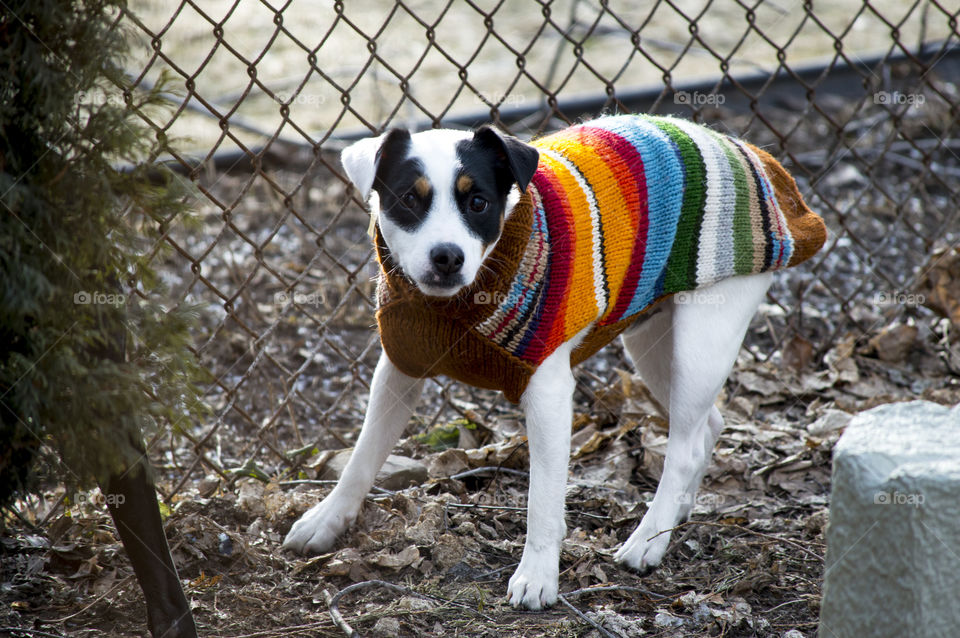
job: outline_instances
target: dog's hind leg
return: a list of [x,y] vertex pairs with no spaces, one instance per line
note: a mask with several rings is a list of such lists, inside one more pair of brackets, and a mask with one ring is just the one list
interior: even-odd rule
[[148,475],[146,461],[142,460],[125,472],[112,475],[101,487],[121,540],[133,566],[136,577],[142,589],[147,606],[148,627],[154,638],[195,638],[198,632],[169,551],[157,502],[155,487]]
[[[673,328],[675,301],[669,299],[648,317],[643,318],[621,336],[626,351],[637,372],[643,380],[652,395],[669,417],[671,374],[674,353]],[[716,406],[712,406],[707,420],[708,428],[703,428],[705,452],[708,458],[723,426],[723,419]],[[699,478],[694,484],[694,490],[699,483]]]
[[414,378],[400,372],[385,354],[381,354],[371,382],[370,398],[363,426],[354,450],[336,486],[326,498],[306,512],[293,526],[284,541],[283,547],[302,553],[321,553],[328,550],[343,531],[356,519],[364,499],[372,486],[376,475],[404,430],[418,400],[423,386],[423,379]]
[[621,339],[627,354],[637,372],[643,380],[652,395],[664,410],[669,410],[671,370],[673,355],[672,329],[674,306],[670,299],[654,308],[648,316],[641,316],[634,325],[621,335]]
[[[659,330],[645,336],[629,335],[623,340],[643,376],[649,376],[648,385],[659,401],[664,393],[664,376],[669,370],[669,436],[663,472],[655,497],[639,526],[615,555],[616,560],[635,569],[645,569],[659,564],[671,539],[669,530],[688,516],[715,442],[723,426],[723,420],[714,402],[736,360],[745,333],[772,280],[772,275],[766,273],[727,279],[708,287],[670,299],[672,321],[651,325]],[[669,368],[657,361],[646,363],[645,356],[663,356],[664,343],[671,343]],[[644,344],[650,352],[642,352]]]

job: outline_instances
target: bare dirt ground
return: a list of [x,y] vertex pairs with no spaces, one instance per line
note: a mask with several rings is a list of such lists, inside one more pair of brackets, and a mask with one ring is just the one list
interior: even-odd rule
[[[278,545],[296,518],[329,490],[335,450],[350,446],[363,415],[366,380],[377,354],[371,315],[366,216],[333,180],[303,185],[285,211],[261,178],[227,172],[203,182],[220,201],[235,202],[230,229],[210,200],[200,210],[201,230],[182,231],[178,239],[193,252],[213,245],[203,262],[203,274],[220,290],[236,290],[231,315],[176,254],[168,255],[170,284],[209,304],[198,339],[202,358],[220,375],[206,393],[217,417],[186,432],[192,438],[161,436],[151,448],[165,498],[166,531],[203,636],[342,636],[330,608],[362,636],[813,636],[817,632],[832,447],[852,414],[880,403],[922,398],[949,405],[960,402],[960,353],[954,324],[927,307],[958,280],[944,277],[927,289],[899,291],[894,286],[916,271],[950,272],[960,261],[937,253],[933,239],[957,240],[937,227],[932,211],[950,211],[960,165],[944,152],[939,177],[919,175],[902,162],[881,163],[867,176],[840,162],[813,191],[811,206],[823,212],[834,235],[824,256],[782,276],[755,320],[737,366],[718,402],[727,422],[689,522],[678,526],[664,564],[649,574],[637,575],[614,564],[611,554],[638,524],[657,485],[666,439],[666,422],[614,344],[579,369],[567,518],[568,532],[561,556],[561,603],[544,612],[515,611],[502,598],[523,549],[527,457],[519,411],[494,394],[434,383],[395,454],[418,462],[369,495],[359,521],[329,554],[307,558],[285,554]],[[7,514],[0,542],[0,632],[15,636],[145,636],[143,599],[105,510],[93,494],[74,495],[66,505],[60,488],[18,502],[19,519]],[[272,271],[299,277],[300,291],[323,290],[322,300],[296,308],[275,298],[283,290]],[[812,123],[792,148],[815,160],[819,139]],[[883,127],[862,134],[863,148],[883,144]],[[271,169],[271,179],[296,185],[301,177]],[[930,108],[913,126],[935,126],[937,111]],[[876,295],[925,294],[890,305]],[[258,253],[238,232],[268,243]],[[879,178],[900,204],[871,187]],[[289,216],[298,210],[311,227]]]
[[[744,361],[729,383],[722,404],[727,424],[689,522],[679,526],[663,565],[643,577],[613,563],[612,553],[637,524],[656,486],[666,437],[665,421],[630,374],[603,390],[601,410],[578,408],[567,515],[569,531],[561,556],[561,590],[566,600],[547,612],[515,612],[502,598],[523,547],[526,452],[521,434],[495,436],[480,425],[453,424],[466,432],[453,447],[438,452],[438,439],[406,438],[394,453],[420,460],[428,477],[401,477],[415,485],[370,496],[359,521],[331,553],[307,559],[283,554],[278,544],[294,519],[329,488],[243,479],[232,485],[196,482],[178,497],[166,528],[202,634],[226,636],[344,635],[329,614],[329,598],[353,583],[367,583],[336,601],[343,618],[362,635],[439,636],[600,636],[590,623],[599,623],[611,636],[752,636],[815,635],[822,575],[832,446],[852,412],[875,404],[915,396],[910,388],[896,382],[871,359],[840,345],[816,383],[757,362]],[[14,527],[2,538],[4,607],[0,623],[12,635],[144,635],[141,594],[103,508],[77,505],[43,530]],[[946,404],[960,401],[956,378],[923,394]],[[918,347],[909,358],[929,363],[934,354]],[[881,392],[863,398],[863,382]],[[846,381],[856,371],[860,381]]]

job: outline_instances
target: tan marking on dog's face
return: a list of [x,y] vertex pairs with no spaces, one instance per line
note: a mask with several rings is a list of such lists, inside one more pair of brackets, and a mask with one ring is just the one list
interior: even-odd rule
[[429,180],[425,176],[421,176],[414,182],[414,188],[419,196],[422,198],[426,198],[429,194],[431,190],[431,185]]
[[461,175],[456,182],[456,187],[458,192],[462,194],[468,193],[473,186],[473,180],[470,176],[466,175]]

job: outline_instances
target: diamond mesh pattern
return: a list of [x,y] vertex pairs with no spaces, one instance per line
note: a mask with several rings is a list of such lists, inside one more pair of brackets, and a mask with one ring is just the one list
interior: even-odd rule
[[[752,338],[760,357],[772,357],[797,330],[821,349],[847,333],[861,338],[889,321],[919,312],[915,306],[877,304],[877,295],[912,291],[923,276],[936,240],[957,241],[960,183],[958,9],[938,0],[815,3],[667,0],[630,7],[605,1],[334,2],[331,7],[295,2],[132,2],[120,19],[134,43],[128,69],[134,86],[150,87],[166,76],[173,109],[140,114],[167,146],[171,164],[197,188],[198,228],[174,221],[161,229],[165,245],[154,254],[179,301],[205,304],[196,352],[211,374],[206,394],[216,416],[186,432],[185,438],[159,436],[152,447],[173,479],[168,497],[203,475],[253,465],[273,477],[295,477],[306,446],[349,447],[361,424],[370,374],[379,350],[373,324],[373,275],[367,216],[339,168],[336,154],[347,141],[392,126],[472,125],[494,120],[521,137],[537,135],[589,114],[635,110],[678,113],[749,138],[782,159],[797,177],[812,207],[824,215],[832,232],[826,248],[806,267],[783,274],[770,297],[784,312],[768,317],[763,335]],[[516,408],[491,395],[438,380],[418,413],[428,424],[460,414],[480,422],[516,416]],[[616,346],[580,372],[582,410],[621,362]]]

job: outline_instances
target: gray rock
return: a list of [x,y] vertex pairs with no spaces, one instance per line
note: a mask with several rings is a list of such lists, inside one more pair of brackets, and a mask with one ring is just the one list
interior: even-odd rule
[[834,449],[833,477],[820,634],[837,638],[909,636],[919,638],[955,635],[960,624],[960,406],[950,409],[927,401],[883,405],[854,416]]
[[246,478],[239,481],[237,504],[243,510],[256,517],[265,516],[266,510],[263,500],[264,494],[264,484],[256,479]]
[[[426,466],[418,461],[405,457],[390,455],[376,476],[375,485],[388,490],[399,490],[414,485],[420,485],[428,479],[428,472]],[[320,479],[339,479],[353,451],[352,449],[344,449],[336,452],[328,459],[320,472]]]
[[372,633],[375,636],[382,636],[386,637],[399,636],[400,628],[399,620],[392,617],[381,617],[376,623],[373,628]]

